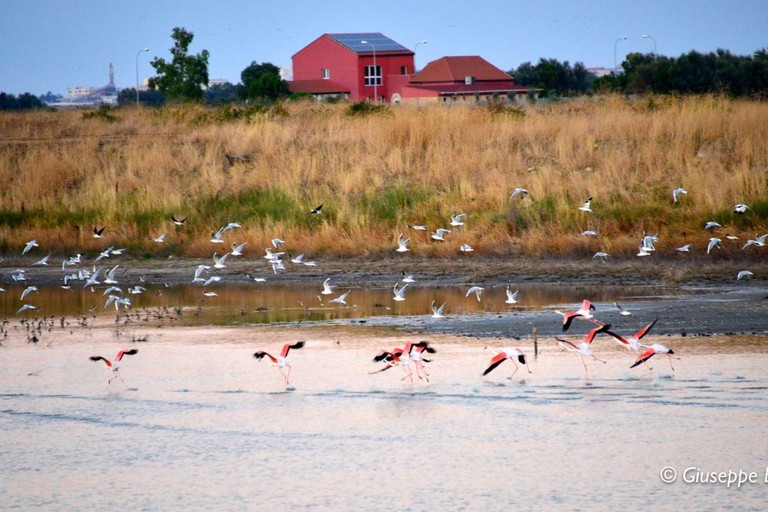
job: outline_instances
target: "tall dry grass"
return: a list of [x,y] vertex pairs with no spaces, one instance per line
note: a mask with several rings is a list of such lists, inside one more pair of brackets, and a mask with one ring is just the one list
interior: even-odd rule
[[[115,109],[109,118],[76,111],[0,114],[0,251],[14,254],[31,238],[59,253],[90,251],[105,245],[89,236],[94,225],[105,225],[108,242],[147,254],[201,256],[211,253],[210,232],[234,220],[243,225],[230,239],[265,248],[273,236],[288,240],[293,250],[315,255],[376,256],[391,252],[400,231],[411,237],[414,254],[439,257],[458,255],[459,244],[470,243],[478,252],[493,255],[557,256],[590,255],[601,249],[615,256],[635,254],[642,232],[657,233],[667,248],[691,242],[702,250],[711,234],[702,228],[707,220],[716,220],[743,240],[768,230],[768,104],[709,96],[690,98],[648,98],[631,101],[618,97],[528,108],[523,118],[472,106],[395,107],[388,116],[350,117],[343,105],[291,104],[228,122],[227,114],[198,107],[176,107],[159,110]],[[466,227],[454,229],[444,244],[431,243],[425,233],[408,230],[413,223],[446,228],[453,213],[467,213]],[[734,203],[748,203],[753,209],[741,217],[731,213]],[[530,196],[509,201],[509,194],[517,186],[528,188]],[[673,205],[671,190],[682,185],[690,193]],[[591,196],[594,214],[584,214],[575,207]],[[170,215],[189,217],[184,229],[173,226]],[[149,240],[165,230],[170,233],[164,245]],[[323,216],[310,216],[306,212],[323,202]],[[600,233],[596,239],[579,236],[587,228]],[[246,156],[248,160],[230,163],[226,155]]]

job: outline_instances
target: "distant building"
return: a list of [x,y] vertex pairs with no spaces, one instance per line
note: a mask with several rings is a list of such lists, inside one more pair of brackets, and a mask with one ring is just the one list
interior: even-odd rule
[[291,92],[309,93],[319,100],[335,97],[347,98],[353,101],[372,100],[388,103],[430,101],[481,100],[493,97],[518,99],[523,100],[534,89],[515,85],[513,77],[477,56],[444,57],[430,63],[415,75],[414,52],[380,33],[346,33],[323,35],[292,56],[294,79],[288,82]]
[[615,68],[597,67],[590,68],[585,69],[594,75],[598,78],[606,76],[613,74],[620,74],[622,71],[616,72]]
[[53,103],[49,103],[49,106],[64,108],[81,107],[87,107],[105,104],[115,106],[118,104],[117,95],[117,89],[114,83],[114,71],[113,66],[110,62],[109,67],[109,83],[103,87],[81,86],[67,88],[67,101],[60,101]]

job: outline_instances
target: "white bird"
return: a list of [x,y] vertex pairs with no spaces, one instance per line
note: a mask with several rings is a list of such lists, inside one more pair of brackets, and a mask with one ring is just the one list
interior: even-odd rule
[[96,270],[87,278],[87,279],[83,287],[84,288],[88,287],[89,286],[95,286],[101,284],[98,280],[98,277],[102,269],[100,268]]
[[48,261],[52,253],[49,253],[49,254],[37,261],[33,263],[32,262],[32,266],[46,266],[48,265]]
[[323,289],[320,294],[327,295],[332,294],[333,292],[334,285],[330,285],[330,278],[327,278],[323,283]]
[[322,213],[323,204],[321,202],[321,204],[310,211],[309,214],[314,215],[321,215]]
[[230,253],[225,254],[220,257],[218,257],[217,253],[214,253],[213,258],[214,263],[213,267],[219,269],[224,268],[226,267],[225,263],[227,258]]
[[444,316],[443,312],[446,304],[444,303],[439,307],[437,307],[435,302],[433,299],[431,306],[432,313],[431,318],[440,319],[440,318],[444,318]]
[[431,238],[434,240],[440,241],[444,241],[444,235],[451,232],[450,230],[442,228],[438,228],[436,231],[431,234]]
[[184,225],[186,221],[186,217],[179,219],[177,219],[173,214],[172,216],[172,220],[174,224],[178,226],[182,226]]
[[743,270],[739,272],[737,276],[737,280],[748,279],[752,278],[754,274],[750,271],[746,270]]
[[766,245],[766,238],[768,238],[768,234],[764,234],[766,235],[758,236],[756,235],[754,239],[751,239],[746,242],[742,248],[743,250],[752,245],[755,245],[759,247],[762,247]]
[[504,303],[511,304],[515,304],[519,301],[517,301],[517,297],[519,293],[519,290],[512,292],[510,286],[507,286],[506,290],[506,294],[507,298]]
[[608,253],[601,251],[599,251],[594,254],[592,259],[600,259],[603,263],[607,263]]
[[461,213],[463,214],[456,214],[451,216],[451,221],[450,225],[455,227],[462,226],[464,225],[463,218],[465,218],[466,214]]
[[105,296],[109,294],[113,294],[113,292],[116,292],[122,294],[123,290],[120,288],[116,286],[110,286],[103,292],[102,296]]
[[101,259],[110,257],[110,252],[112,248],[111,246],[103,251],[95,258],[93,262],[95,263],[100,261]]
[[346,297],[349,295],[350,291],[348,291],[337,297],[327,302],[332,303],[348,304],[346,302]]
[[722,227],[720,224],[714,221],[709,221],[705,224],[705,228],[703,229],[712,229],[716,227]]
[[465,296],[468,297],[473,293],[475,293],[477,300],[480,301],[480,298],[484,288],[479,286],[472,286],[467,292]]
[[128,292],[131,294],[140,294],[147,290],[145,288],[141,286],[137,285],[138,286],[130,287],[128,288]]
[[409,226],[411,229],[421,231],[425,231],[427,230],[427,226],[421,225],[413,225]]
[[118,264],[108,271],[105,277],[104,283],[107,284],[117,284],[118,281],[117,281],[115,277],[116,271],[119,266]]
[[281,270],[285,270],[286,268],[284,265],[283,261],[279,259],[275,259],[270,261],[272,268],[274,274],[276,274]]
[[34,292],[39,294],[38,288],[35,286],[28,286],[28,287],[24,289],[19,300],[23,302],[24,299],[29,293]]
[[93,233],[93,238],[102,238],[104,230],[105,230],[105,226],[102,226],[99,230],[98,226],[94,226]]
[[239,223],[235,222],[231,222],[221,229],[225,232],[231,230],[235,228],[240,228],[241,226]]
[[294,257],[290,257],[290,261],[295,264],[299,264],[303,263],[304,255],[305,257],[304,253],[303,253]]
[[689,253],[690,251],[691,244],[689,243],[675,249],[677,251],[683,253]]
[[710,238],[707,248],[707,254],[710,254],[711,250],[715,248],[715,247],[720,248],[721,248],[721,239],[713,237],[714,238]]
[[462,244],[459,249],[462,252],[472,252],[475,250],[468,244]]
[[306,261],[302,263],[306,266],[315,267],[317,266],[317,262],[315,261]]
[[405,290],[409,285],[408,283],[404,284],[401,288],[398,289],[398,283],[396,283],[393,289],[395,295],[394,296],[394,300],[397,301],[405,301],[405,299],[404,294]]
[[396,252],[405,252],[409,251],[408,246],[407,248],[409,241],[410,243],[410,238],[406,239],[403,238],[403,233],[400,233],[400,234],[397,241],[398,245]]
[[211,276],[206,280],[204,281],[203,286],[208,286],[214,283],[221,281],[221,276]]
[[158,236],[159,237],[154,238],[154,242],[159,243],[164,243],[165,239],[167,235],[167,232],[163,232],[163,233]]
[[276,261],[280,259],[285,253],[283,252],[274,252],[269,248],[265,248],[265,254],[264,259],[266,259],[270,261]]
[[115,255],[123,255],[126,250],[126,248],[120,248],[116,249],[110,248],[110,254]]
[[525,195],[529,194],[528,190],[525,189],[520,187],[516,187],[509,197],[509,201],[515,197],[521,194]]
[[592,199],[590,196],[581,206],[578,207],[579,210],[589,213],[592,213],[591,206],[590,208]]
[[271,241],[272,244],[275,249],[276,249],[285,244],[285,241],[281,239],[277,238],[273,238]]
[[22,256],[26,254],[28,252],[34,247],[39,247],[39,245],[37,241],[33,239],[25,244],[25,246],[21,254]]
[[598,234],[596,231],[590,230],[586,230],[581,233],[581,236],[591,236],[595,237],[599,235]]
[[207,291],[203,293],[204,296],[209,297],[215,297],[219,295],[216,292],[212,291]]
[[217,232],[212,232],[211,235],[210,242],[213,243],[223,243],[223,241],[222,237],[224,232],[224,228],[220,228]]
[[748,205],[744,204],[736,204],[734,207],[734,213],[737,214],[743,214],[750,208]]
[[413,283],[415,282],[415,278],[414,274],[408,274],[404,271],[403,270],[401,281],[405,283]]
[[614,306],[620,311],[620,315],[625,316],[631,316],[632,314],[631,312],[627,310],[622,307],[616,302],[614,302]]
[[684,188],[680,187],[675,189],[672,192],[673,199],[673,203],[677,203],[681,195],[686,194],[687,194],[687,192]]
[[17,315],[24,312],[28,310],[36,310],[40,309],[39,307],[28,304],[24,304],[21,308],[18,309],[16,313]]
[[243,253],[244,248],[247,244],[247,242],[237,245],[234,241],[231,245],[232,250],[231,250],[230,254],[233,256],[241,256]]
[[205,281],[201,276],[203,272],[205,272],[209,271],[211,267],[208,265],[201,264],[199,265],[198,265],[195,271],[193,280],[192,281],[193,283],[198,282],[203,282]]

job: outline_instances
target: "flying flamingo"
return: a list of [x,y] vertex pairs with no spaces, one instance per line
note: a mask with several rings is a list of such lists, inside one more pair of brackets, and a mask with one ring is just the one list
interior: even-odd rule
[[107,367],[111,370],[113,374],[111,378],[109,379],[108,384],[110,384],[115,378],[119,378],[125,385],[125,382],[122,378],[118,371],[119,370],[120,362],[124,355],[134,355],[138,353],[138,349],[133,349],[125,351],[119,351],[113,361],[111,361],[101,356],[91,356],[89,360],[96,361],[104,361]]
[[[287,343],[283,346],[279,356],[275,357],[264,351],[258,351],[253,354],[253,357],[260,360],[266,356],[271,361],[272,365],[277,367],[284,379],[286,390],[289,385],[289,379],[291,367],[286,360],[288,354],[291,349],[299,349],[304,347],[305,343],[304,341],[299,341],[293,344]],[[287,374],[283,372],[283,368],[288,368]]]
[[514,364],[515,368],[512,374],[507,378],[512,379],[518,370],[519,368],[515,360],[516,359],[522,364],[524,364],[529,374],[532,373],[528,365],[527,359],[524,353],[519,349],[512,347],[502,347],[499,351],[486,345],[485,350],[490,350],[494,353],[494,357],[491,360],[487,369],[483,372],[483,376],[487,375],[497,367],[504,361],[508,359]]
[[607,362],[600,359],[591,352],[590,345],[596,335],[599,333],[607,331],[612,326],[609,324],[602,325],[599,325],[588,332],[582,343],[576,344],[568,340],[557,337],[555,338],[562,347],[570,351],[576,351],[580,353],[580,356],[585,369],[585,377],[588,378],[588,371],[585,359],[585,357],[591,357],[596,360],[605,364]]
[[594,317],[591,312],[597,309],[592,305],[590,301],[585,299],[582,303],[580,309],[574,312],[566,312],[564,313],[556,309],[554,313],[562,315],[563,319],[563,324],[562,331],[567,332],[574,318],[580,318],[591,321],[594,323],[601,324]]
[[413,378],[413,372],[410,364],[411,360],[404,352],[403,348],[396,348],[391,351],[382,350],[373,358],[373,362],[384,362],[386,366],[369,374],[380,373],[396,366],[402,366],[406,374],[401,380],[409,379],[412,388],[414,383]]
[[[655,343],[650,346],[640,345],[648,349],[638,357],[637,361],[629,368],[633,368],[637,366],[642,363],[646,363],[646,367],[647,365],[646,361],[656,354],[665,354],[669,359],[671,368],[674,372],[674,368],[672,364],[672,356],[675,352],[673,350],[660,343]],[[649,367],[649,371],[653,369]]]
[[658,317],[655,320],[638,331],[628,338],[625,338],[607,329],[605,333],[621,344],[635,352],[639,352],[641,344],[638,341],[648,333],[658,320]]
[[408,355],[413,362],[416,368],[418,377],[421,378],[421,372],[423,372],[425,380],[429,383],[429,375],[423,363],[431,362],[431,359],[424,358],[423,353],[434,354],[437,350],[430,346],[428,341],[421,341],[416,343],[408,342],[403,349],[404,353]]

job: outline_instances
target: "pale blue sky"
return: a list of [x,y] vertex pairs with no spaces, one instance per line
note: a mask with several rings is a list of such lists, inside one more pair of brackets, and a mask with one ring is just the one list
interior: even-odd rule
[[[410,1],[274,0],[270,1],[204,0],[0,0],[0,91],[13,94],[28,92],[38,95],[50,91],[65,95],[67,87],[106,85],[110,61],[114,65],[116,85],[121,88],[136,85],[136,53],[147,46],[151,50],[139,56],[140,80],[154,74],[149,62],[154,56],[170,59],[171,30],[178,25],[194,33],[191,52],[210,51],[209,78],[223,78],[237,84],[240,72],[254,60],[289,67],[292,55],[324,33],[357,32],[381,32],[412,50],[421,39],[429,42],[417,48],[416,67],[446,55],[479,55],[505,71],[529,61],[535,64],[542,57],[584,64],[588,67],[612,67],[616,47],[619,61],[628,52],[653,52],[653,40],[640,37],[645,33],[655,38],[659,54],[676,57],[691,50],[708,52],[723,48],[737,55],[748,55],[768,45],[768,2],[764,0],[540,0],[536,2],[485,0],[481,2],[424,0]],[[617,38],[627,35],[630,39],[616,43]]]

